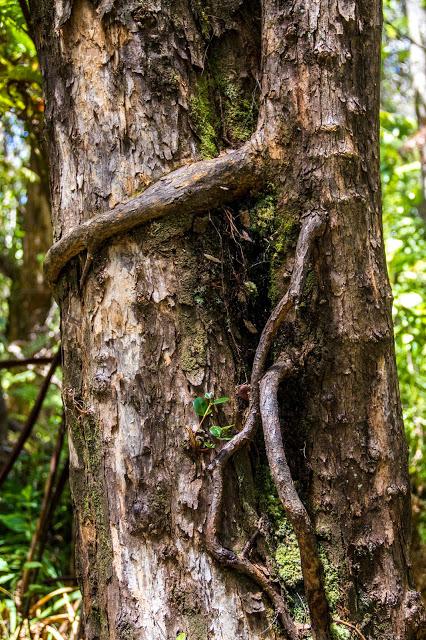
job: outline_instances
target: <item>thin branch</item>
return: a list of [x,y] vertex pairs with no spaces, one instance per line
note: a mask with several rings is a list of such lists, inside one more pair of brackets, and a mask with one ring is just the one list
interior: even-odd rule
[[274,588],[270,580],[260,569],[244,556],[239,556],[232,551],[223,547],[219,539],[218,534],[222,514],[223,492],[223,480],[224,463],[215,466],[212,475],[212,500],[207,518],[206,533],[206,545],[209,552],[221,565],[235,570],[253,580],[266,593],[273,605],[289,640],[298,640],[298,632],[291,618],[285,598]]
[[[65,418],[63,416],[50,462],[48,475],[45,484],[43,498],[37,523],[32,538],[26,561],[31,562],[35,559],[37,550],[42,543],[42,537],[46,530],[46,524],[48,516],[50,512],[50,505],[57,475],[59,461],[63,445],[65,433]],[[24,597],[30,582],[33,570],[28,568],[23,571],[22,579],[19,586],[20,594]],[[29,597],[24,612],[25,617],[27,615],[29,607]]]
[[366,638],[358,628],[358,627],[354,625],[351,623],[344,621],[340,619],[334,619],[334,623],[342,625],[347,627],[356,633],[361,640],[366,640]]
[[389,26],[395,30],[395,32],[400,39],[405,39],[409,41],[411,45],[413,45],[425,51],[426,51],[426,46],[421,43],[418,42],[412,38],[409,34],[405,33],[404,33],[397,27],[392,23],[389,21],[385,20],[384,23],[385,25]]
[[61,358],[61,353],[59,349],[53,360],[46,376],[43,381],[36,400],[33,406],[26,422],[20,436],[13,449],[8,460],[0,473],[0,487],[2,486],[30,435],[35,424],[38,418],[52,378],[54,373],[60,362]]
[[242,430],[225,445],[209,468],[212,473],[211,492],[211,500],[206,523],[206,546],[211,555],[223,565],[230,567],[249,576],[258,583],[270,598],[280,616],[280,619],[289,638],[294,639],[298,638],[298,632],[289,615],[285,600],[276,591],[262,573],[244,557],[239,557],[221,544],[219,537],[222,516],[224,473],[228,460],[244,446],[252,441],[258,424],[260,395],[259,384],[263,375],[269,351],[280,327],[290,311],[296,308],[300,300],[314,242],[324,229],[325,223],[324,217],[315,211],[302,218],[302,226],[297,243],[293,270],[288,290],[271,314],[262,332],[254,359],[251,377],[251,391],[248,415]]
[[31,365],[44,365],[49,364],[53,361],[53,357],[39,357],[35,356],[30,358],[20,359],[16,359],[0,360],[0,369],[8,369],[20,367],[25,367]]
[[37,559],[40,561],[42,557],[46,540],[47,528],[52,520],[69,477],[69,457],[67,457],[60,473],[49,503],[49,509],[46,516],[44,526],[44,531],[42,532],[40,545],[38,551]]
[[285,377],[289,377],[296,369],[304,358],[299,354],[293,354],[293,357],[283,354],[266,373],[260,384],[260,407],[266,451],[272,478],[277,489],[279,498],[293,528],[298,542],[300,553],[305,592],[310,612],[312,630],[316,640],[327,640],[330,636],[330,627],[331,621],[329,608],[324,587],[322,566],[317,547],[315,531],[309,515],[296,490],[287,460],[281,430],[279,411],[278,392],[280,384]]
[[31,15],[26,0],[19,0],[19,4],[24,18],[27,23],[28,27],[30,27],[31,19]]
[[[199,212],[218,207],[240,197],[251,189],[261,186],[261,156],[263,148],[261,141],[262,135],[257,132],[244,146],[213,159],[196,162],[173,171],[161,178],[142,193],[128,202],[120,205],[111,210],[93,217],[71,231],[54,244],[48,252],[45,261],[45,270],[46,280],[52,285],[56,282],[62,269],[73,257],[86,250],[88,254],[87,259],[91,262],[94,252],[105,240],[148,222],[172,214],[183,214],[187,212]],[[89,265],[83,269],[84,276],[87,276]]]

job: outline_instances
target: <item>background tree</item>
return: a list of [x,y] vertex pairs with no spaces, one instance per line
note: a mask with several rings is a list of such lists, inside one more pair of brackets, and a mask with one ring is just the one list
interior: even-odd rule
[[3,0],[0,28],[0,112],[2,119],[1,138],[6,152],[2,159],[2,175],[4,187],[2,197],[6,210],[15,200],[16,219],[14,223],[21,232],[14,235],[6,220],[3,229],[5,245],[0,260],[3,275],[11,280],[7,332],[9,341],[27,341],[35,336],[35,331],[43,326],[51,306],[51,294],[44,281],[42,269],[43,256],[51,244],[51,232],[47,164],[44,156],[42,131],[44,106],[41,91],[41,77],[38,66],[34,44],[25,26],[25,21],[18,3]]

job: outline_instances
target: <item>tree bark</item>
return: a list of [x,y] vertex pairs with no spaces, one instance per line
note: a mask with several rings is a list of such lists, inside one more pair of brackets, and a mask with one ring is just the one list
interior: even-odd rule
[[[304,506],[307,529],[297,530],[283,492],[278,491],[311,569],[303,572],[315,639],[331,639],[327,612],[356,626],[371,640],[420,638],[421,613],[417,595],[410,588],[407,542],[409,535],[409,486],[393,350],[390,299],[382,242],[378,161],[379,59],[381,16],[379,0],[283,3],[277,0],[177,1],[32,2],[31,12],[45,83],[52,172],[52,199],[55,240],[48,266],[63,313],[64,399],[69,430],[71,481],[78,525],[80,578],[83,588],[86,638],[174,639],[182,632],[191,640],[296,638],[303,633],[289,621],[274,562],[274,536],[258,527],[265,484],[260,476],[267,459],[261,441],[249,449],[259,418],[259,386],[267,362],[278,352],[305,354],[280,399],[283,445]],[[218,416],[222,424],[241,422],[239,434],[214,450],[194,447],[189,434],[198,428],[191,400],[209,391],[233,397],[232,407]],[[255,337],[265,324],[254,361],[249,411],[241,417],[241,402],[234,397],[234,387],[250,379]],[[317,216],[323,236],[306,231]],[[170,172],[167,195],[158,179]],[[161,214],[151,201],[152,193],[162,199]],[[234,158],[248,158],[254,170],[235,162]],[[246,294],[258,288],[256,304]],[[329,602],[322,607],[324,580]],[[199,199],[200,184],[211,190]],[[247,547],[254,534],[261,540]]]

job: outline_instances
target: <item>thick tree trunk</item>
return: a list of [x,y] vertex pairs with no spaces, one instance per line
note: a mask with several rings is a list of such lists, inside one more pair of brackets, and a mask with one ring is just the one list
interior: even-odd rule
[[[274,545],[288,525],[283,519],[273,535],[262,527],[250,550],[245,543],[257,532],[259,514],[276,496],[258,496],[271,488],[262,477],[266,458],[261,442],[250,451],[242,446],[251,439],[259,415],[258,390],[272,341],[281,328],[276,352],[297,353],[297,366],[290,364],[281,405],[284,446],[305,507],[301,522],[282,484],[278,492],[301,544],[304,578],[315,639],[329,638],[327,603],[322,595],[321,563],[332,615],[360,627],[370,640],[414,639],[420,627],[420,608],[408,578],[409,498],[406,459],[394,362],[389,292],[381,238],[377,116],[381,19],[379,1],[292,2],[244,0],[198,1],[34,2],[32,12],[45,81],[51,150],[53,213],[56,244],[47,267],[52,279],[64,268],[55,289],[63,310],[64,396],[70,433],[71,479],[78,523],[79,557],[87,638],[173,639],[182,631],[191,640],[297,638],[296,628],[288,623],[275,575]],[[261,330],[274,302],[287,290],[292,272],[291,287],[262,335],[253,370],[250,408],[242,429],[220,452],[194,447],[188,434],[198,424],[191,405],[194,397],[208,391],[233,396],[234,386],[249,378],[255,329]],[[143,191],[147,185],[180,166],[244,143],[256,127],[253,116],[260,86],[258,133],[238,152],[182,170],[113,213],[86,221]],[[196,218],[190,207],[209,209],[235,198],[233,207]],[[276,485],[283,477],[275,460],[274,440],[266,440]],[[268,411],[278,407],[263,397],[263,428],[269,429]],[[139,228],[135,224],[166,213],[174,214]],[[247,271],[246,259],[265,266]],[[211,201],[196,194],[204,184]],[[248,300],[258,285],[258,303]],[[262,188],[260,197],[242,192]],[[295,238],[301,233],[294,261]],[[232,420],[231,409],[221,419]]]

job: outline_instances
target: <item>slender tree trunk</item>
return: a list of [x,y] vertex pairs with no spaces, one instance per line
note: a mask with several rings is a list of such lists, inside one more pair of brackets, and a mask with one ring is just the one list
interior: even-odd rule
[[24,231],[22,264],[16,269],[16,273],[12,281],[11,294],[9,300],[8,337],[9,341],[33,339],[35,331],[40,330],[44,323],[52,304],[52,296],[43,274],[43,257],[51,244],[52,236],[52,228],[50,219],[49,186],[46,165],[30,136],[31,152],[29,167],[36,175],[36,180],[27,182],[27,201],[22,210],[20,223]]
[[415,102],[415,110],[417,117],[419,131],[415,136],[412,143],[419,148],[421,162],[422,184],[422,189],[423,201],[419,209],[422,218],[426,221],[426,10],[422,0],[406,0],[406,11],[408,28],[408,32],[411,40],[410,47],[410,55],[409,59],[411,78]]
[[[280,402],[284,454],[267,442],[273,477],[278,486],[286,454],[303,503],[285,499],[285,485],[277,488],[302,550],[303,573],[315,640],[330,639],[329,615],[360,626],[365,637],[380,640],[419,638],[421,607],[408,579],[409,485],[394,360],[389,291],[382,244],[378,163],[378,91],[381,14],[378,0],[328,2],[257,0],[89,2],[33,2],[32,15],[45,82],[51,151],[53,215],[56,243],[46,266],[62,308],[65,404],[70,434],[71,481],[78,523],[78,562],[84,596],[86,638],[175,639],[181,631],[190,640],[296,638],[303,633],[289,619],[278,573],[288,588],[289,549],[275,549],[288,526],[265,472],[266,458],[261,440],[247,448],[259,418],[259,382],[276,353],[290,357]],[[218,415],[219,425],[234,421],[241,431],[213,450],[193,442],[198,421],[192,409],[193,397],[209,392],[233,397],[231,407]],[[244,401],[234,397],[234,388],[248,379],[258,336],[271,310],[289,288],[262,332],[254,362],[248,415],[241,415]],[[276,412],[277,403],[262,402],[263,429],[269,429],[268,410]],[[232,146],[236,151],[193,165],[202,156],[215,156]],[[271,517],[270,528],[258,524],[262,511]],[[268,379],[264,377],[263,400],[268,400]],[[154,181],[182,166],[163,181]]]

